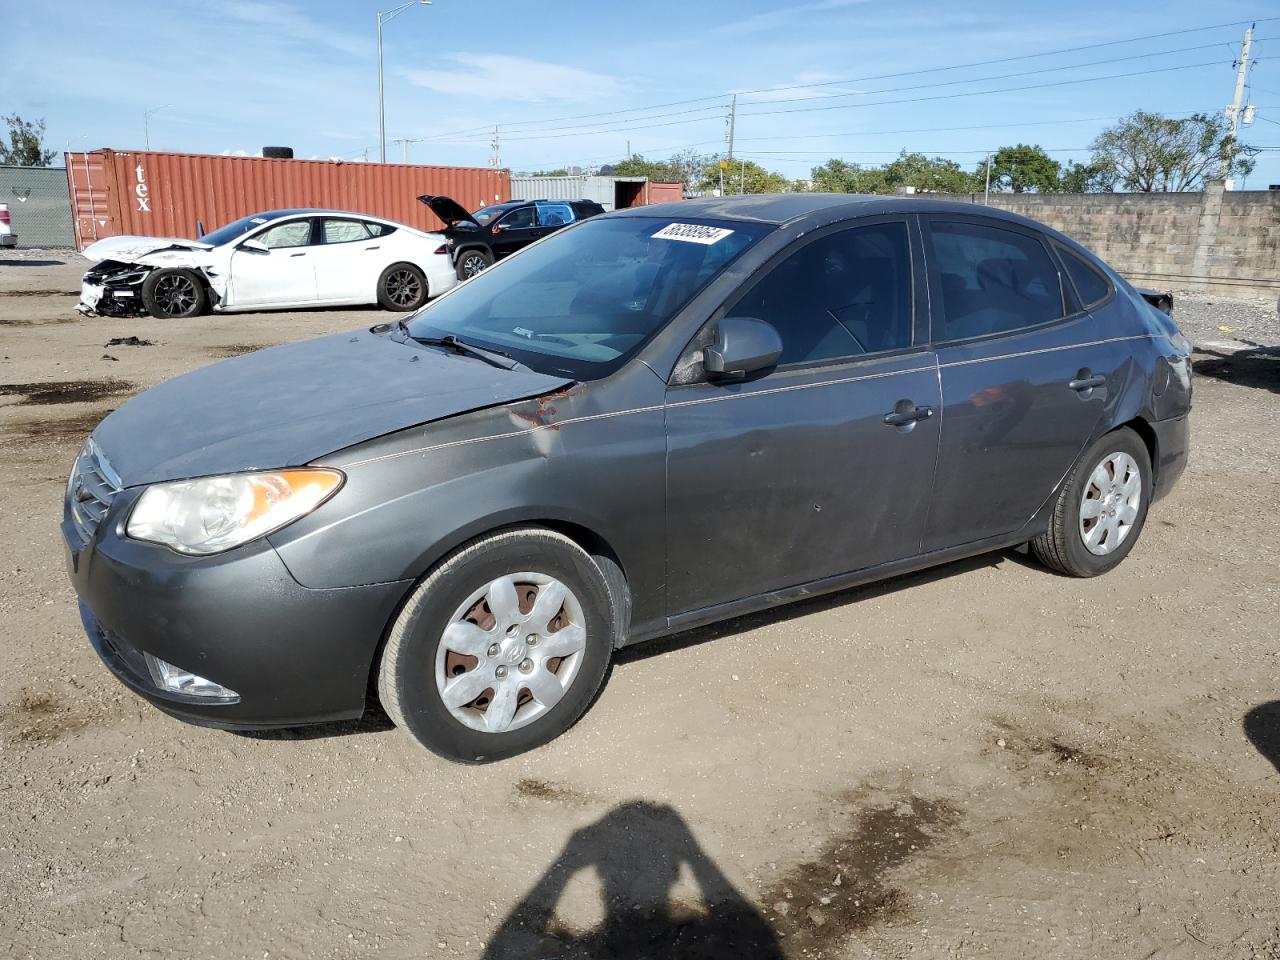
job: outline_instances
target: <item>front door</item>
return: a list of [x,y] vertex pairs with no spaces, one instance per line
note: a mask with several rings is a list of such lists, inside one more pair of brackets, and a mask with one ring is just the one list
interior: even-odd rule
[[313,303],[316,299],[316,278],[313,255],[316,249],[312,243],[313,220],[306,218],[273,225],[250,238],[267,245],[266,251],[238,246],[232,255],[229,306],[235,308],[250,306],[278,306]]
[[1096,319],[1078,308],[1040,234],[1027,228],[939,215],[922,218],[934,295],[933,336],[941,373],[943,417],[936,484],[925,541],[926,550],[942,549],[1017,531],[1027,523],[1053,493],[1091,437],[1102,416],[1117,355],[1103,344]]
[[731,299],[718,315],[755,317],[775,325],[785,346],[778,367],[762,377],[740,382],[711,381],[694,373],[692,382],[670,385],[667,396],[668,468],[668,607],[675,615],[907,557],[919,552],[937,449],[940,400],[935,359],[924,344],[924,287],[912,270],[919,250],[907,220],[892,219],[814,233],[787,249],[749,289]]
[[490,243],[496,259],[500,259],[532,243],[538,237],[535,222],[534,206],[519,208],[503,216],[491,229]]

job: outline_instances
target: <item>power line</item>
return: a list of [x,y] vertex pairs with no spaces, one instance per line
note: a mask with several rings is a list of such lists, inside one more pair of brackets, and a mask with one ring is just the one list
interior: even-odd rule
[[[860,96],[872,96],[880,94],[1007,79],[1129,61],[1213,48],[1223,45],[1222,41],[1212,43],[1114,58],[1091,61],[981,77],[942,81],[869,91],[821,95],[812,97],[799,97],[780,100],[769,99],[747,102],[751,104],[804,102]],[[1262,40],[1280,39],[1276,37],[1258,38],[1256,42]]]
[[743,112],[741,116],[757,116],[853,109],[872,106],[902,104],[1024,91],[1116,79],[1211,66],[1221,66],[1224,61],[1205,62],[1098,76],[987,90],[969,91],[912,98],[904,98],[863,103],[766,111]]
[[[1280,20],[1280,16],[1252,20],[1232,21],[1122,39],[999,58],[838,80],[801,84],[784,85],[737,92],[741,95],[781,92],[912,76],[1020,61],[1194,33],[1252,23],[1262,23]],[[715,100],[724,101],[726,95],[720,94],[610,111],[550,118],[515,120],[500,122],[503,127],[522,126],[535,126],[540,124],[640,112]],[[432,135],[425,138],[433,141],[491,130],[492,124],[484,124]],[[633,119],[656,119],[657,116]]]

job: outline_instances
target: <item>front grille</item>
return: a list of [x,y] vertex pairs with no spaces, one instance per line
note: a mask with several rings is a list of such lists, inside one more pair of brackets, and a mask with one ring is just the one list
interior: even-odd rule
[[111,504],[122,488],[121,480],[91,438],[84,446],[73,467],[67,493],[69,511],[74,526],[84,543],[89,541],[106,515]]

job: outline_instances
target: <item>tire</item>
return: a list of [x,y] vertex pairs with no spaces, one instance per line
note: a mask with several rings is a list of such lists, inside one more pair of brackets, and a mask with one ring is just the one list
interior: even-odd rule
[[464,281],[476,275],[493,264],[493,257],[489,252],[481,248],[472,248],[463,251],[457,256],[456,269],[458,280]]
[[382,272],[377,283],[377,297],[379,305],[384,309],[400,312],[407,312],[417,310],[425,304],[429,294],[427,281],[422,271],[412,264],[403,262],[391,265]]
[[[572,540],[545,528],[527,527],[500,532],[465,544],[443,560],[412,593],[394,623],[379,663],[378,692],[383,708],[394,723],[425,748],[447,759],[464,762],[496,761],[542,746],[568,729],[590,705],[603,684],[610,663],[621,607],[596,561]],[[561,606],[547,613],[561,596],[552,583],[567,589]],[[499,583],[513,583],[516,590],[504,595]],[[452,690],[452,707],[445,699]]]
[[[1143,530],[1152,493],[1152,468],[1147,447],[1139,436],[1127,427],[1098,438],[1085,452],[1058,497],[1048,530],[1030,543],[1031,549],[1039,561],[1054,570],[1074,577],[1093,577],[1113,569],[1129,554]],[[1132,477],[1136,471],[1136,482],[1116,477]],[[1098,505],[1086,508],[1086,500]]]
[[208,304],[208,294],[201,277],[194,270],[179,268],[154,270],[144,281],[141,291],[143,305],[151,316],[160,319],[187,319],[203,313]]

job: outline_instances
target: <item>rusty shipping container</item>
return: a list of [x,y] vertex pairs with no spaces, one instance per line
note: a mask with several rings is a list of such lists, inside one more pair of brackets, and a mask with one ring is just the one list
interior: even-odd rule
[[81,249],[99,239],[120,235],[196,237],[198,221],[209,231],[246,215],[269,210],[308,207],[339,209],[375,215],[423,229],[438,230],[442,223],[416,198],[424,193],[450,195],[469,210],[510,198],[510,177],[506,170],[477,168],[182,154],[104,149],[66,154],[67,174],[77,245]]
[[647,203],[652,204],[684,200],[684,185],[679,182],[655,182],[651,181],[648,185]]

